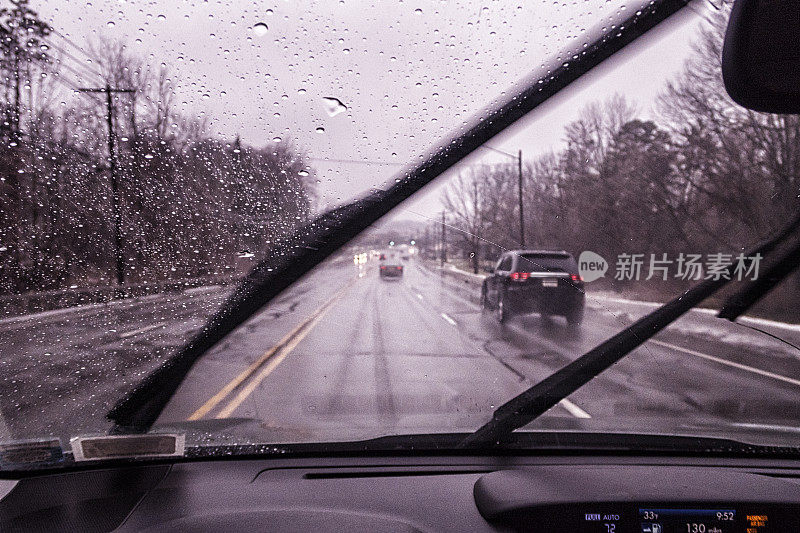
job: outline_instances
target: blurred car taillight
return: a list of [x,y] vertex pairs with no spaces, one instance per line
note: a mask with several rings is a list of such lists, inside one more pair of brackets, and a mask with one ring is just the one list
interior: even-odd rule
[[528,279],[529,277],[529,273],[525,272],[512,272],[510,276],[512,280],[519,281],[523,281]]

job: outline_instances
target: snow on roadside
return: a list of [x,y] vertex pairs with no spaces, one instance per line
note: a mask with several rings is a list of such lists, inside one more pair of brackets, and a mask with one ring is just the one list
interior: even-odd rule
[[[766,328],[775,328],[800,333],[800,324],[794,324],[756,317],[742,316],[738,320],[747,325],[751,325]],[[612,296],[605,292],[587,292],[587,301],[592,299],[617,303],[643,306],[652,309],[659,307],[662,303],[647,301],[627,299],[616,296]],[[717,309],[701,308],[696,308],[689,312],[694,313],[700,313],[713,316],[717,314]]]
[[[741,324],[717,318],[715,309],[693,309],[669,326],[668,330],[691,336],[712,340],[733,346],[751,349],[755,347],[773,356],[795,358],[800,357],[800,352],[790,346],[744,326],[754,325],[793,344],[800,344],[800,326],[750,317],[740,317]],[[587,307],[607,312],[618,318],[630,323],[640,318],[661,304],[653,302],[644,302],[600,294],[587,294]]]

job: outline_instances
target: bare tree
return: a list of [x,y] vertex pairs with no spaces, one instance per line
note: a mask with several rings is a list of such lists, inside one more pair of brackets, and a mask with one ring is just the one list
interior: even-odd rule
[[443,196],[443,204],[445,208],[454,219],[453,224],[460,232],[460,236],[466,250],[470,257],[474,273],[478,273],[479,269],[481,242],[484,231],[484,208],[483,201],[485,184],[483,180],[472,171],[469,177],[465,177],[463,173],[459,174],[450,183]]
[[684,194],[692,197],[697,209],[693,216],[702,229],[717,237],[725,233],[740,234],[745,241],[754,241],[764,236],[798,209],[797,199],[800,186],[800,119],[794,116],[756,113],[741,108],[728,97],[721,80],[721,51],[729,5],[722,10],[709,16],[682,74],[673,82],[669,83],[660,97],[660,110],[669,121],[668,126],[680,143],[679,166],[685,183]]
[[168,137],[170,124],[174,122],[176,118],[174,107],[174,93],[173,82],[168,68],[164,65],[162,65],[155,77],[155,81],[151,85],[151,90],[147,97],[151,108],[150,115],[151,115],[152,125],[157,137],[163,139]]

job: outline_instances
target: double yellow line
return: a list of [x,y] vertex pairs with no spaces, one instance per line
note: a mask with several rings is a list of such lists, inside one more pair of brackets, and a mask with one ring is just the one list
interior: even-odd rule
[[308,317],[286,335],[274,346],[210,398],[186,420],[198,420],[206,416],[233,392],[238,389],[238,393],[231,399],[227,405],[218,412],[215,418],[228,418],[241,404],[260,384],[292,351],[313,329],[316,325],[335,304],[340,300],[355,281],[354,278],[331,298],[318,308]]

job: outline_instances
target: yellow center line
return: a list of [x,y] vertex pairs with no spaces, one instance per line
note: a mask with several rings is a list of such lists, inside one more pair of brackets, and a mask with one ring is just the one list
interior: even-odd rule
[[287,344],[280,349],[278,354],[273,358],[269,362],[256,377],[251,380],[230,402],[226,407],[219,412],[216,418],[220,419],[229,417],[241,404],[261,383],[293,350],[313,329],[313,328],[325,315],[329,308],[317,316],[296,336]]
[[[316,323],[329,309],[333,304],[341,298],[354,282],[353,280],[344,286],[340,291],[318,308],[306,319],[289,332],[274,346],[227,384],[218,392],[210,398],[186,420],[192,421],[198,420],[205,416],[229,395],[233,391],[239,387],[280,350],[289,346],[297,335],[303,333],[297,342],[307,335]],[[288,352],[275,359],[280,363],[288,353]],[[278,365],[272,363],[265,368],[273,369]],[[292,350],[297,343],[292,343]],[[266,374],[258,380],[262,381]]]

